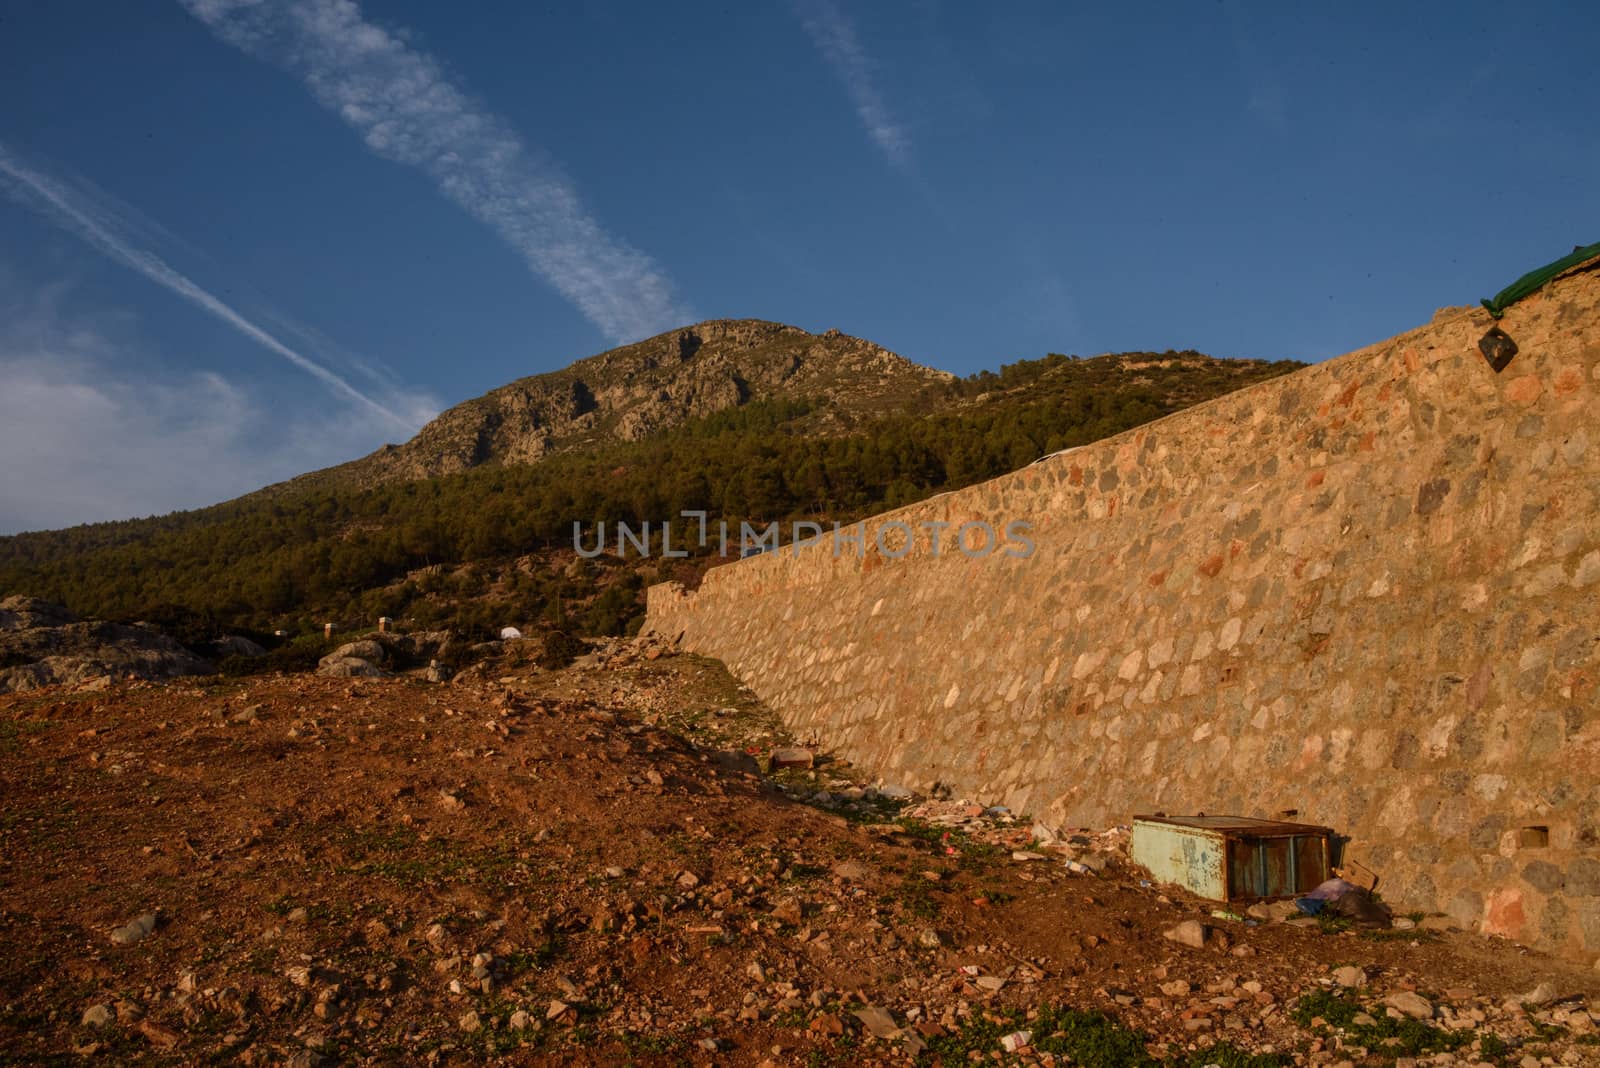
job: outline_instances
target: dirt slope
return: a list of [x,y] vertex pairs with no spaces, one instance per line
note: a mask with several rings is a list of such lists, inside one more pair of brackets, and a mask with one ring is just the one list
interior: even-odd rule
[[[954,801],[905,809],[850,782],[848,767],[755,775],[751,755],[790,741],[716,663],[628,645],[553,674],[528,670],[453,684],[289,677],[233,682],[126,683],[92,694],[55,689],[0,698],[0,1063],[639,1063],[756,1064],[967,1063],[970,1055],[1041,1064],[1188,1064],[1393,1063],[1396,1057],[1448,1048],[1452,1062],[1596,1063],[1590,1002],[1600,994],[1597,974],[1461,933],[1410,931],[1376,935],[1213,919],[1210,904],[1162,894],[1097,843],[1119,838],[1083,834],[1068,851],[1104,870],[1074,875],[1057,851],[1019,862],[1012,851],[1033,846],[1028,823],[978,819]],[[1439,1015],[1427,1025],[1391,1021],[1382,999],[1415,987]],[[1364,965],[1369,1018],[1334,994],[1333,966]],[[1205,946],[1191,949],[1162,935],[1185,918],[1213,929]],[[1531,1014],[1501,1003],[1544,982],[1552,999]],[[110,933],[152,913],[155,929],[122,945]],[[1031,1029],[1033,1046],[1006,1053],[1002,1037]]]

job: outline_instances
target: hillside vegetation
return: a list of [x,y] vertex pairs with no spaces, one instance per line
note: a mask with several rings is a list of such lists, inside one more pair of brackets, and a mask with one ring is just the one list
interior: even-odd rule
[[368,623],[380,614],[482,634],[502,622],[548,620],[596,634],[623,632],[640,614],[645,584],[702,570],[711,560],[578,559],[573,550],[573,523],[658,522],[685,510],[704,510],[714,521],[850,520],[1014,470],[1047,453],[1100,439],[1203,400],[1297,368],[1295,362],[1223,361],[1188,352],[1075,358],[1053,355],[961,379],[916,377],[919,414],[905,410],[906,393],[879,402],[878,416],[858,391],[823,389],[817,396],[756,399],[686,418],[630,441],[608,435],[523,465],[500,459],[439,477],[349,485],[327,474],[196,512],[0,538],[0,590],[58,600],[86,617],[159,620],[194,641],[223,630],[308,632],[325,620]]

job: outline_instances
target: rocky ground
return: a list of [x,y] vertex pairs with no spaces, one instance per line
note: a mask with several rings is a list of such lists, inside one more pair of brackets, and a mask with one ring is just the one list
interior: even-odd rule
[[506,665],[440,686],[418,677],[206,679],[0,695],[0,1063],[510,1063],[1210,1065],[1389,1064],[1600,1064],[1600,974],[1411,916],[1406,931],[1218,918],[1215,905],[1150,886],[1125,860],[1125,831],[1051,828],[959,799],[912,798],[805,749],[715,663],[649,646],[615,643],[558,672]]

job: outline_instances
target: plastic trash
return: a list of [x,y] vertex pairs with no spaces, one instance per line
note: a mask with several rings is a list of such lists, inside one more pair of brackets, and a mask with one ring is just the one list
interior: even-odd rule
[[1002,1047],[1008,1052],[1015,1052],[1030,1045],[1032,1038],[1032,1031],[1018,1031],[1006,1035],[1001,1038]]

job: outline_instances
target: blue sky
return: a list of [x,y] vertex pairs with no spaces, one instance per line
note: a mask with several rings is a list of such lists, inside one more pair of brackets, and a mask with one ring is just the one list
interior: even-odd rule
[[1191,4],[1119,5],[789,2],[707,5],[348,2],[341,0],[143,0],[128,4],[10,3],[0,13],[0,372],[0,532],[196,507],[402,439],[439,408],[624,341],[696,319],[748,315],[862,335],[913,359],[960,373],[1045,354],[1191,347],[1224,356],[1327,358],[1423,322],[1438,306],[1468,303],[1600,233],[1600,164],[1592,58],[1600,14],[1584,5],[1502,6]]

